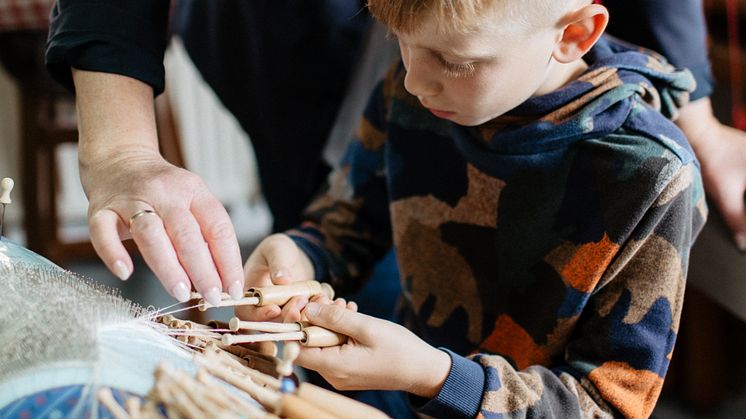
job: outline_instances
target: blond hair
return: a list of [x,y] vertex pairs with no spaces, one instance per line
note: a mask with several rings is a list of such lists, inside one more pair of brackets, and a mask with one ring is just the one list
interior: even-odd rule
[[411,33],[416,31],[427,17],[433,16],[439,31],[455,31],[463,33],[470,32],[483,21],[485,16],[489,13],[497,12],[503,22],[510,25],[519,24],[528,29],[534,28],[538,25],[547,25],[557,21],[568,8],[569,0],[368,0],[368,7],[373,16],[386,26],[397,32],[404,33]]

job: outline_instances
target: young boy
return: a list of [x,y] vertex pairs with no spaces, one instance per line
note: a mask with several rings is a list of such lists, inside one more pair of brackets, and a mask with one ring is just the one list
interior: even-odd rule
[[[369,0],[370,10],[399,38],[402,60],[373,94],[357,135],[329,189],[308,208],[306,223],[297,230],[265,239],[245,264],[248,286],[316,278],[340,287],[358,283],[392,244],[396,249],[409,316],[404,320],[411,330],[334,305],[308,303],[303,311],[310,321],[349,335],[350,342],[337,348],[305,348],[298,363],[319,372],[338,388],[404,390],[420,397],[420,412],[436,417],[511,416],[557,417],[610,416],[649,417],[658,397],[673,348],[680,317],[689,249],[707,214],[698,167],[685,138],[669,119],[687,100],[694,83],[686,71],[675,71],[660,59],[601,37],[609,17],[605,8],[588,0]],[[305,301],[295,301],[283,307],[265,307],[243,315],[260,320],[294,317]]]

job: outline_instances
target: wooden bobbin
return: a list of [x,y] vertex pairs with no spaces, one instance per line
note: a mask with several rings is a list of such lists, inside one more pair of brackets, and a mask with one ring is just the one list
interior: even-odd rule
[[192,400],[196,401],[201,410],[208,412],[216,417],[227,417],[232,414],[235,415],[238,413],[232,405],[224,398],[218,397],[216,394],[209,391],[204,384],[198,381],[190,375],[182,371],[172,370],[171,375],[174,379],[177,388],[181,390],[188,397]]
[[232,317],[229,322],[229,329],[234,332],[240,330],[251,330],[256,331],[277,333],[282,332],[293,332],[301,330],[301,326],[296,323],[261,322],[242,321],[237,317]]
[[283,417],[302,419],[341,419],[341,418],[316,405],[312,404],[293,394],[284,394],[281,399],[279,405],[275,410],[277,414]]
[[200,408],[200,407],[176,388],[173,378],[162,372],[156,371],[156,386],[155,386],[157,397],[161,402],[167,406],[167,409],[175,409],[181,416],[189,418],[204,417],[205,413]]
[[[198,299],[202,299],[203,297],[201,293],[195,291],[191,291],[190,294],[190,300]],[[221,291],[220,296],[222,300],[227,300],[231,299],[230,295],[228,293],[222,292]]]
[[197,308],[201,311],[205,311],[210,308],[221,307],[231,307],[253,305],[259,305],[260,299],[256,297],[245,297],[238,300],[229,299],[225,299],[221,300],[218,304],[212,304],[208,303],[205,299],[200,299]]
[[304,327],[302,323],[295,323],[296,327],[301,331],[293,332],[269,333],[242,335],[223,334],[221,340],[223,345],[232,345],[242,343],[252,343],[270,341],[300,341],[301,345],[312,347],[326,347],[342,345],[347,342],[347,336],[340,334],[318,326],[312,326]]
[[376,419],[380,419],[389,418],[384,413],[366,404],[309,383],[301,383],[297,391],[297,396],[341,418]]
[[277,364],[276,369],[277,372],[280,376],[285,377],[290,376],[293,372],[293,363],[297,358],[300,352],[300,345],[295,342],[285,342],[283,349],[283,356],[281,361]]
[[158,317],[158,321],[163,324],[169,326],[172,321],[177,320],[173,315],[169,314],[168,314],[163,315]]
[[301,296],[310,297],[315,295],[324,294],[332,300],[334,292],[330,285],[316,281],[300,281],[285,285],[277,285],[266,287],[251,288],[247,291],[247,295],[259,298],[258,306],[263,306],[271,304],[282,305],[286,304],[290,299],[296,296]]
[[131,396],[125,401],[125,405],[127,412],[132,419],[141,419],[143,415],[141,405],[141,401],[139,397]]
[[105,387],[100,389],[97,393],[97,397],[100,402],[107,408],[116,419],[129,419],[130,417],[126,410],[119,404],[113,396],[112,391],[107,387]]
[[227,330],[229,327],[228,323],[217,320],[210,320],[205,324],[209,327],[213,329]]
[[259,334],[243,335],[223,334],[221,340],[224,345],[231,345],[239,343],[251,343],[267,341],[277,341],[300,340],[305,339],[305,334],[301,330],[296,332],[273,333]]
[[281,385],[280,380],[274,377],[275,372],[273,368],[270,372],[266,373],[239,365],[235,364],[229,359],[220,357],[219,354],[211,354],[207,353],[203,355],[195,357],[195,361],[200,365],[205,366],[214,375],[213,369],[216,368],[229,372],[236,373],[242,376],[249,377],[257,383],[268,388],[278,391]]
[[346,336],[318,326],[309,326],[303,328],[304,337],[300,342],[302,345],[310,347],[328,347],[341,345],[347,342],[348,337]]
[[250,418],[264,418],[279,419],[277,416],[262,410],[251,404],[249,402],[228,389],[226,385],[222,384],[205,370],[203,367],[197,373],[197,381],[201,382],[207,387],[208,391],[226,399],[237,408],[238,411]]

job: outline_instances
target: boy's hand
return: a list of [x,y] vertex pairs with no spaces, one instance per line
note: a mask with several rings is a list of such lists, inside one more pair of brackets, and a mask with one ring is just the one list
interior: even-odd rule
[[[246,289],[253,287],[262,287],[286,284],[297,281],[310,280],[314,279],[314,269],[310,260],[286,234],[274,234],[264,239],[250,255],[244,267],[245,285]],[[236,314],[240,319],[255,321],[275,321],[294,322],[300,320],[300,311],[309,302],[307,297],[293,297],[283,307],[273,304],[261,307],[245,306],[236,308]]]
[[344,390],[379,389],[384,390],[403,390],[423,397],[432,398],[438,393],[449,373],[451,362],[448,354],[429,345],[402,326],[346,309],[338,305],[322,305],[311,301],[306,307],[303,313],[311,323],[347,335],[350,339],[345,345],[325,348],[302,348],[296,364],[317,371],[337,389]]

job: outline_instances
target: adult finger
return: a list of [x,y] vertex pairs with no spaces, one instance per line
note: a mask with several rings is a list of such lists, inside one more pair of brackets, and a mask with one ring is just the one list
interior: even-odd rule
[[[146,263],[172,296],[182,302],[188,301],[190,297],[190,279],[180,263],[171,241],[165,230],[163,221],[157,214],[149,212],[131,219],[130,230],[133,239]],[[127,218],[128,220],[139,211],[133,211]]]
[[193,213],[200,227],[203,236],[208,245],[209,251],[222,281],[223,287],[235,300],[243,297],[244,285],[242,262],[237,237],[228,213],[220,202],[211,196],[204,199],[200,199],[194,202],[192,208]]
[[310,302],[301,313],[306,316],[310,323],[338,332],[364,344],[372,343],[368,325],[376,320],[369,316],[356,312],[347,309],[333,304],[329,305],[322,305],[315,302]]
[[107,209],[96,211],[89,217],[89,231],[91,242],[96,252],[107,267],[112,273],[122,280],[126,280],[130,277],[133,270],[133,263],[127,251],[123,245],[120,233],[123,222],[117,213]]
[[199,225],[190,211],[182,207],[172,207],[165,210],[162,215],[163,224],[170,240],[183,272],[185,272],[197,291],[201,293],[205,300],[211,304],[218,304],[221,299],[222,284],[210,252]]

